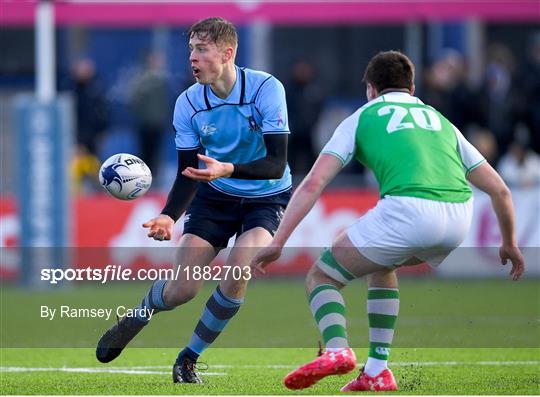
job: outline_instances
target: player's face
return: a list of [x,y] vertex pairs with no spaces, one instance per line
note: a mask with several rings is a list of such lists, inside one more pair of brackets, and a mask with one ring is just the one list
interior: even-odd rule
[[223,72],[225,62],[223,50],[222,52],[216,44],[206,39],[195,36],[194,34],[189,40],[190,60],[193,76],[195,77],[196,81],[202,84],[213,84],[219,79]]

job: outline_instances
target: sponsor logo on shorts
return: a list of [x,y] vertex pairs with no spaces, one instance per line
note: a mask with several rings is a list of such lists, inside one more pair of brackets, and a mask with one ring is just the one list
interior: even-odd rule
[[276,211],[276,214],[278,222],[281,222],[282,219],[284,214],[284,210],[283,209],[279,209],[281,210]]

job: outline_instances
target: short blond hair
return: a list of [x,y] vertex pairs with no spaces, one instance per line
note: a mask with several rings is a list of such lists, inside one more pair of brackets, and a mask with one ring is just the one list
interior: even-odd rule
[[187,33],[189,38],[196,37],[202,40],[208,40],[220,47],[224,45],[229,45],[236,49],[238,42],[238,37],[236,27],[230,22],[222,18],[216,17],[212,17],[199,21],[191,26]]

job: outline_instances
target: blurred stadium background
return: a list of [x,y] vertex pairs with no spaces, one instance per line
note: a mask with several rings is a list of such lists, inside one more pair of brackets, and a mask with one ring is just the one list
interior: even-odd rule
[[[509,270],[500,266],[497,250],[500,238],[488,197],[475,191],[475,214],[470,234],[460,249],[439,268],[420,267],[407,271],[401,286],[402,307],[395,347],[429,347],[429,353],[410,349],[396,355],[402,362],[462,359],[522,360],[509,367],[460,367],[463,373],[475,370],[483,389],[474,384],[463,385],[457,372],[440,373],[442,389],[436,384],[423,389],[417,381],[399,382],[414,393],[538,393],[540,278],[540,4],[538,0],[358,1],[144,1],[60,0],[48,3],[55,22],[52,30],[35,25],[38,0],[0,0],[0,253],[2,366],[16,365],[22,373],[3,375],[13,368],[2,367],[3,393],[82,393],[171,392],[163,377],[161,390],[143,379],[114,374],[98,375],[92,349],[36,349],[90,347],[115,319],[40,319],[40,306],[106,307],[133,306],[149,282],[98,285],[94,282],[61,283],[53,286],[39,279],[39,267],[104,267],[110,263],[139,268],[168,267],[183,224],[178,221],[173,242],[161,243],[148,239],[140,224],[159,213],[177,170],[171,116],[175,98],[192,83],[185,32],[194,21],[211,16],[223,16],[238,25],[240,43],[237,64],[274,73],[286,86],[291,131],[289,160],[297,185],[338,123],[366,101],[361,77],[368,60],[380,50],[401,49],[415,61],[417,96],[445,113],[502,174],[514,193],[518,238],[528,260],[525,280],[515,284],[505,279]],[[321,249],[356,218],[376,204],[378,194],[372,175],[353,163],[334,182],[291,239],[282,260],[271,268],[270,281],[253,281],[243,312],[218,341],[217,347],[314,347],[318,336],[306,306],[301,278]],[[154,174],[154,184],[147,196],[129,203],[114,200],[98,184],[97,173],[100,162],[117,152],[132,152],[147,161]],[[188,339],[212,285],[208,284],[192,305],[160,317],[134,343],[134,347],[177,347]],[[351,315],[349,322],[353,346],[367,346],[367,321],[364,317],[365,288],[352,287],[344,292]],[[238,362],[251,364],[264,355],[270,364],[300,363],[296,349],[275,356],[239,350],[235,353],[210,351],[220,364],[232,354]],[[170,357],[158,349],[128,349],[119,365],[169,364]],[[28,365],[61,368],[91,366],[83,375],[34,376],[24,368]],[[272,368],[254,374],[275,383],[267,392],[282,393],[279,380],[284,370]],[[256,386],[235,374],[235,393],[260,393]],[[203,394],[230,394],[232,385],[224,378],[219,389],[201,389]],[[470,349],[455,356],[458,347],[485,347],[481,356]],[[52,51],[38,44],[52,40]],[[412,368],[399,376],[417,376]],[[114,391],[108,379],[121,386]],[[443,388],[452,380],[457,388]],[[281,310],[269,310],[269,301]],[[334,393],[329,387],[317,393]]]
[[[415,61],[417,94],[448,116],[498,169],[515,194],[520,246],[540,247],[540,56],[540,7],[537,0],[495,1],[348,1],[344,2],[274,1],[231,2],[189,1],[53,1],[55,51],[49,52],[54,70],[50,83],[57,90],[62,113],[54,134],[41,140],[37,139],[45,121],[24,113],[21,96],[35,91],[39,42],[47,39],[35,26],[38,1],[2,1],[0,41],[1,167],[0,201],[1,247],[38,246],[109,247],[157,247],[138,225],[158,213],[176,172],[171,113],[176,96],[192,83],[189,69],[186,30],[195,20],[214,15],[224,16],[238,25],[240,43],[237,64],[269,71],[285,83],[292,132],[289,157],[296,184],[309,169],[316,155],[341,120],[366,101],[361,76],[369,58],[380,50],[399,49],[404,51]],[[338,178],[289,243],[293,247],[325,246],[339,230],[376,203],[377,193],[372,175],[353,163]],[[116,152],[136,153],[148,163],[154,174],[154,186],[146,198],[127,203],[108,198],[99,186],[96,174],[101,161]],[[475,220],[465,247],[497,246],[499,240],[494,216],[484,195],[477,194]],[[468,263],[442,267],[439,273],[457,276],[503,276],[495,257],[478,251],[474,267]],[[21,256],[5,249],[0,266],[0,277],[15,280],[21,273]],[[277,272],[301,275],[310,261],[293,261],[294,254]],[[528,275],[540,275],[539,265],[530,263]],[[182,232],[179,221],[176,238]]]

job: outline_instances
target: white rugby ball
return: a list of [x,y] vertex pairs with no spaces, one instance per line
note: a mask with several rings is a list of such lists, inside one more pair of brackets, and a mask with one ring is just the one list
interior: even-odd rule
[[143,160],[133,155],[125,153],[119,153],[108,158],[102,165],[99,171],[99,179],[101,184],[107,191],[111,195],[121,200],[133,200],[145,194],[150,188],[152,181],[152,175],[150,169]]

